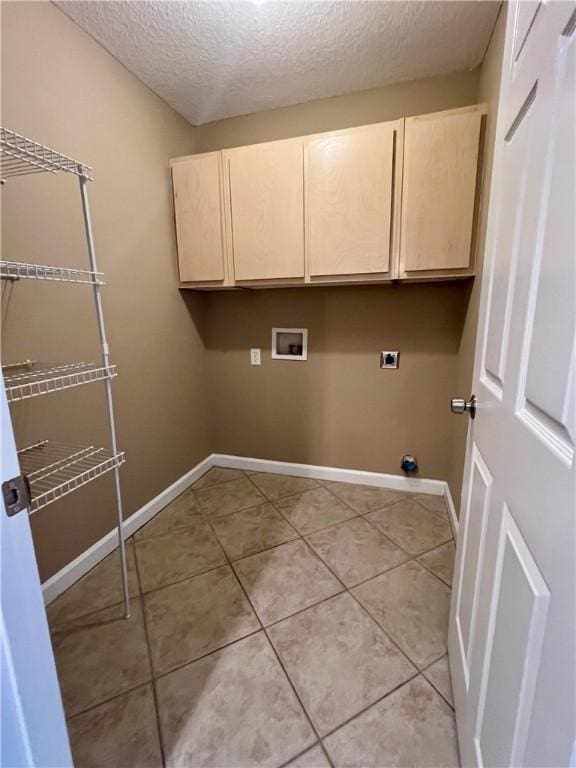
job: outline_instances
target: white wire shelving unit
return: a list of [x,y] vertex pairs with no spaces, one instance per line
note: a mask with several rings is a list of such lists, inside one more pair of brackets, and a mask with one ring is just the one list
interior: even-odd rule
[[0,279],[12,281],[24,279],[77,283],[91,285],[101,346],[101,362],[47,363],[30,360],[3,366],[2,370],[5,381],[8,402],[12,403],[95,382],[105,384],[111,449],[90,446],[75,446],[41,440],[18,451],[21,470],[29,486],[31,498],[28,513],[32,514],[101,476],[113,472],[117,512],[117,525],[125,614],[130,617],[130,607],[119,468],[125,461],[124,453],[118,450],[113,404],[112,381],[116,374],[116,366],[110,363],[100,289],[104,286],[103,273],[98,271],[95,250],[87,185],[93,180],[91,167],[5,128],[0,126],[0,180],[2,184],[15,177],[41,173],[66,173],[78,177],[89,264],[89,269],[27,263],[23,261],[0,261]]
[[8,403],[15,402],[107,379],[117,375],[115,365],[103,366],[97,363],[90,363],[82,362],[66,364],[53,364],[41,363],[31,360],[2,366]]
[[32,499],[29,511],[32,514],[106,473],[119,467],[125,460],[123,452],[115,454],[109,450],[93,446],[75,446],[43,440],[18,451],[20,465],[28,481]]
[[81,283],[93,285],[104,285],[103,278],[103,274],[74,268],[33,264],[21,262],[0,261],[0,278],[8,280],[31,279],[35,279],[51,281]]

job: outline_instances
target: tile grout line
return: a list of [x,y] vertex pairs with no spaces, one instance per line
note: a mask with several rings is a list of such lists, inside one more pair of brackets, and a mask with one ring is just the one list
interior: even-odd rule
[[[419,502],[415,494],[402,491],[396,492],[403,494],[404,498],[398,499],[387,504],[365,512],[358,512],[346,501],[333,492],[329,486],[321,486],[326,488],[337,500],[341,502],[357,515],[363,519],[370,525],[386,538],[388,542],[406,552],[399,543],[394,540],[371,520],[369,520],[367,516],[374,513],[386,510],[406,500],[411,500],[416,503],[425,511],[434,515],[449,523],[449,521],[446,516],[429,509]],[[445,544],[454,539],[451,530],[451,538],[447,541],[432,548],[434,549]],[[426,552],[421,553],[415,557],[418,557],[432,550],[426,550]],[[406,553],[412,559],[413,555]]]
[[373,707],[374,707],[406,685],[423,675],[420,671],[416,671],[416,673],[402,682],[395,686],[385,694],[369,704],[328,732],[322,737],[322,740],[329,738],[337,732],[348,725],[357,718],[364,714]]
[[434,661],[429,665],[421,670],[422,675],[448,705],[454,713],[455,711],[455,707],[440,690],[438,686],[431,680],[426,676],[426,672],[439,661],[445,657],[447,658],[449,654],[445,654]]
[[[244,479],[248,480],[251,484],[262,497],[262,501],[256,504],[219,515],[215,519],[229,516],[238,512],[244,511],[268,504],[272,504],[274,507],[274,502],[299,495],[307,491],[299,491],[292,493],[286,494],[274,500],[267,495],[252,479],[252,475],[247,475],[241,470],[237,470],[242,472],[243,478],[238,477],[212,484],[204,488],[195,489],[194,484],[181,494],[192,492],[196,494],[227,483]],[[200,500],[196,497],[201,510],[207,514],[204,509]],[[275,474],[273,473],[264,473],[260,472],[254,474]],[[282,475],[282,477],[297,477],[295,476],[286,476]],[[322,487],[318,483],[316,487]]]
[[[345,590],[348,591],[362,585],[399,567],[410,561],[410,558],[390,566],[381,571],[366,578],[356,583],[350,585],[346,584],[340,576],[338,576],[333,566],[330,566],[325,556],[315,550],[314,545],[307,541],[306,543],[311,547],[315,553],[322,561],[341,582],[344,586]],[[402,554],[406,554],[403,550],[399,550]]]
[[[311,719],[303,703],[276,650],[266,630],[266,628],[262,622],[247,592],[226,553],[224,553],[228,564],[237,581],[261,628],[267,641],[275,656],[301,708],[303,713],[318,741],[320,740],[320,736]],[[305,751],[312,748],[314,744],[307,747]],[[290,758],[290,762],[296,757]]]
[[[349,588],[344,585],[344,592],[333,595],[319,602],[325,602],[342,594],[348,593],[373,622],[374,621],[389,640],[412,666],[420,672],[420,668],[400,646],[398,643],[374,616],[370,612],[366,606],[353,594],[352,590],[361,585],[355,585],[355,587]],[[384,572],[387,573],[407,563],[402,563]],[[340,581],[331,567],[325,562],[327,567],[335,577]],[[438,658],[431,662],[431,665],[446,655],[446,651]],[[362,583],[363,585],[373,579],[369,579]],[[376,578],[383,574],[377,574],[379,575],[371,578]],[[303,609],[297,613],[302,613],[305,609]],[[297,614],[291,614],[288,618]],[[312,546],[306,542],[310,548]],[[321,604],[317,602],[315,605]]]
[[341,596],[347,592],[347,590],[344,586],[341,591],[335,593],[321,599],[281,618],[263,626],[266,630],[274,627],[283,622],[300,615],[310,609],[315,608],[337,597]]
[[329,764],[332,768],[334,768],[334,764],[332,759],[324,743],[321,739],[320,744],[321,749],[325,756]]
[[[382,507],[364,512],[359,512],[355,509],[346,501],[338,496],[327,486],[318,483],[319,488],[324,488],[339,502],[350,509],[354,514],[353,516],[344,520],[330,524],[317,530],[306,533],[301,533],[296,529],[299,534],[313,550],[316,555],[329,567],[327,562],[306,538],[308,537],[334,527],[345,524],[353,520],[362,519],[381,535],[394,547],[398,549],[406,556],[406,560],[382,571],[375,575],[353,585],[355,587],[365,583],[373,578],[394,569],[407,562],[416,560],[426,554],[454,540],[453,536],[448,540],[426,551],[416,554],[410,553],[403,549],[400,544],[390,537],[373,522],[366,517],[374,512],[383,511],[397,504],[407,500],[407,498],[398,499]],[[276,506],[276,502],[289,497],[285,496],[275,500],[268,501],[284,518],[288,523],[295,527],[288,517]],[[411,500],[419,506],[425,511],[443,519],[445,516],[428,509],[415,498],[409,500]],[[443,583],[452,588],[452,585],[447,583],[437,575],[424,566],[433,575],[440,579]],[[342,584],[343,582],[335,572],[331,567],[330,569]],[[302,495],[308,491],[303,491],[291,496]],[[408,497],[415,497],[415,494],[408,494]],[[350,588],[346,585],[344,585],[346,590]],[[249,480],[251,476],[247,476]],[[399,492],[403,494],[407,492]],[[255,487],[258,488],[255,483]]]
[[[237,562],[251,556],[277,547],[295,540],[303,536],[294,525],[293,523],[284,516],[280,510],[278,510],[273,502],[268,501],[264,504],[258,505],[259,506],[239,510],[224,516],[220,516],[213,519],[218,520],[245,512],[265,506],[269,506],[281,516],[283,522],[285,522],[296,535],[292,538],[264,548],[264,549],[253,552],[246,553],[230,562]],[[215,527],[214,530],[215,535],[219,538]]]
[[[187,488],[180,496],[192,490],[203,490],[221,485],[225,483],[240,479],[242,477],[234,477],[210,483],[203,487],[197,488],[193,487],[214,469],[231,469],[233,468],[222,467],[215,465],[208,469]],[[243,470],[231,470],[234,471],[238,471],[241,476],[245,476]]]
[[[363,609],[373,621],[377,624],[390,640],[414,667],[421,673],[421,669],[418,663],[409,657],[406,651],[401,648],[397,640],[390,634],[389,630],[385,629],[381,622],[377,620],[367,607],[350,591],[350,594]],[[425,667],[426,668],[440,659],[447,653],[447,648],[436,658]]]
[[236,638],[198,656],[188,660],[169,669],[155,674],[153,672],[153,682],[158,681],[198,661],[203,660],[246,639],[255,635],[262,631],[263,627],[259,626],[259,628],[255,629],[240,637]]
[[[359,518],[358,513],[354,513],[352,516],[336,522],[330,523],[324,527],[300,534],[303,537],[310,536],[320,532],[328,528],[332,528],[346,523]],[[280,514],[294,527],[296,527],[295,525],[280,508],[278,508],[274,502],[270,502],[278,512]],[[283,500],[289,497],[282,497],[284,498],[277,501]]]
[[[421,554],[411,561],[417,562],[417,563],[426,570],[429,574],[433,576],[441,582],[445,586],[452,590],[452,584],[447,582],[440,576],[419,560]],[[422,554],[428,554],[427,552]]]
[[[388,631],[375,619],[357,597],[352,593],[351,589],[344,585],[344,593],[348,593],[352,598],[368,616],[381,630],[390,641],[412,666],[418,669],[418,667],[414,662],[390,635]],[[333,574],[337,578],[338,578],[331,567],[326,564],[326,566]],[[336,598],[336,595],[331,596]]]
[[[247,554],[234,560],[230,558],[224,548],[212,523],[212,517],[209,521],[212,530],[224,552],[226,558],[229,565],[232,566],[232,563],[241,561],[258,554],[274,549],[292,541],[303,538],[301,533],[294,527],[276,507],[264,494],[266,500],[264,504],[260,504],[255,507],[251,507],[246,509],[241,509],[227,515],[214,518],[216,520],[233,515],[238,513],[247,511],[268,504],[285,520],[296,535],[293,539],[278,543],[252,553]],[[243,473],[245,478],[261,493],[256,484],[251,481],[251,477]]]
[[153,688],[153,678],[152,678],[129,688],[121,693],[110,696],[97,703],[79,711],[72,715],[66,717],[66,723],[77,717],[85,714],[101,706],[109,703],[119,698],[130,694],[141,688],[151,685]]
[[322,748],[320,739],[315,742],[315,743],[308,747],[280,765],[278,768],[288,768],[292,763],[305,755],[309,751],[317,747]]
[[[335,499],[346,507],[353,513],[351,517],[345,519],[322,527],[322,528],[304,533],[300,532],[292,521],[284,513],[277,505],[277,502],[309,492],[304,491],[284,496],[274,500],[269,499],[269,502],[274,508],[291,525],[295,528],[302,538],[316,534],[329,528],[332,528],[360,518],[365,519],[367,523],[384,536],[388,542],[402,550],[397,543],[392,540],[373,523],[364,516],[375,511],[379,511],[388,507],[397,502],[393,502],[385,507],[380,508],[363,513],[356,510],[347,502],[339,497],[331,490],[329,486],[321,484],[316,481],[318,488],[312,490],[325,489]],[[249,480],[251,476],[247,476]],[[255,487],[258,488],[255,483]]]
[[142,591],[139,566],[137,556],[135,551],[135,565],[137,578],[139,586],[140,594],[142,617],[144,631],[152,680],[151,679],[152,687],[153,699],[155,711],[159,745],[161,754],[162,766],[166,767],[166,755],[164,743],[164,735],[162,730],[157,691],[155,681],[154,668],[145,606],[145,597]]

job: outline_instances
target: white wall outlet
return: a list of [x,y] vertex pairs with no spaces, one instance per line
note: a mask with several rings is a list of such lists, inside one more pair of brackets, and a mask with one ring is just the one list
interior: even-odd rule
[[385,369],[397,369],[399,366],[399,351],[380,351],[380,368]]
[[258,348],[252,348],[250,351],[250,362],[252,366],[261,366],[261,350]]

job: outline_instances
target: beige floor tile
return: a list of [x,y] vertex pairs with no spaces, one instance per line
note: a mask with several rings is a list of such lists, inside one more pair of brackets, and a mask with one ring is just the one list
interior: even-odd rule
[[185,766],[209,768],[276,768],[314,743],[316,738],[264,633],[260,632],[160,678],[156,684],[163,742],[167,766],[178,768]]
[[148,684],[111,700],[72,718],[68,722],[68,730],[74,762],[80,768],[160,768],[162,761],[152,684]]
[[450,589],[416,562],[410,561],[367,582],[353,589],[354,593],[371,614],[398,644],[411,660],[421,668],[427,666],[445,653],[450,601]]
[[132,614],[131,619],[125,620],[122,605],[117,605],[61,625],[52,633],[52,642],[65,710],[69,717],[148,681],[151,677],[151,673],[140,600],[131,601]]
[[218,467],[213,467],[194,483],[192,487],[196,490],[202,489],[228,481],[243,478],[243,472],[237,469]]
[[316,481],[312,479],[285,475],[279,475],[267,473],[258,473],[251,476],[251,481],[256,484],[261,491],[269,500],[274,501],[283,497],[313,489],[318,487]]
[[342,591],[342,586],[313,552],[301,539],[236,562],[234,567],[259,617],[266,625],[286,617],[313,604]]
[[188,491],[181,495],[159,512],[145,525],[133,535],[136,541],[154,536],[165,534],[181,528],[197,525],[203,521],[204,517],[193,492]]
[[154,674],[163,674],[259,629],[260,625],[230,566],[224,566],[209,572],[147,594],[143,599]]
[[315,746],[290,763],[286,768],[331,768],[330,764],[323,750],[320,746]]
[[298,538],[298,534],[294,529],[271,504],[267,504],[215,519],[213,524],[216,534],[230,559],[235,560],[248,555],[253,554],[293,539]]
[[321,557],[343,582],[346,586],[350,587],[375,576],[406,561],[408,556],[383,535],[380,531],[362,518],[357,518],[307,536],[307,540]]
[[381,488],[363,485],[334,482],[330,482],[326,486],[333,493],[353,509],[360,514],[364,514],[371,511],[382,508],[410,495],[402,492]]
[[452,538],[452,532],[448,522],[436,514],[427,510],[416,501],[411,499],[401,501],[386,508],[367,515],[367,519],[379,528],[386,535],[407,552],[411,554],[419,554],[448,541]]
[[448,518],[448,511],[444,497],[439,495],[423,494],[417,494],[415,498],[430,511],[432,511],[444,517]]
[[[84,615],[123,601],[123,595],[119,554],[117,550],[104,559],[90,571],[55,600],[47,608],[48,623],[53,627],[78,616]],[[137,596],[139,591],[134,555],[134,549],[131,542],[126,542],[126,549],[129,578],[129,587],[131,596]]]
[[226,558],[216,538],[206,522],[204,525],[181,529],[164,535],[136,542],[136,553],[141,589],[145,592],[176,582],[226,563]]
[[202,508],[209,517],[214,518],[263,504],[266,500],[248,478],[244,477],[236,480],[232,480],[197,491],[196,494]]
[[354,517],[356,513],[331,493],[324,488],[316,488],[300,494],[275,501],[276,507],[283,513],[301,534],[312,533],[328,526]]
[[418,561],[440,578],[448,585],[452,586],[455,552],[455,546],[453,540],[419,557]]
[[387,638],[385,634],[348,593],[335,597],[287,619],[269,629],[270,639],[276,648],[305,708],[321,736],[326,734],[408,679],[416,674],[416,670]]
[[429,681],[450,704],[454,706],[452,685],[449,665],[448,656],[444,656],[422,672]]
[[350,768],[358,766],[366,768],[458,768],[459,760],[455,724],[453,712],[438,694],[421,676],[405,685],[327,738],[324,743],[336,768]]

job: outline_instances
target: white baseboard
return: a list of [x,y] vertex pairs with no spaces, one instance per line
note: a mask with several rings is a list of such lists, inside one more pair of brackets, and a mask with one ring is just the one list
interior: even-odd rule
[[449,518],[453,533],[454,538],[455,542],[457,540],[458,530],[459,523],[454,503],[450,489],[449,485],[446,481],[445,485],[444,496],[445,500],[448,510]]
[[[131,536],[158,512],[171,502],[212,467],[216,466],[305,477],[321,480],[354,483],[402,491],[444,496],[449,509],[450,521],[456,538],[458,523],[453,502],[448,485],[445,481],[407,477],[389,474],[252,458],[222,454],[211,454],[124,521],[125,537]],[[77,581],[117,547],[117,530],[113,529],[78,557],[42,584],[44,601],[47,605]]]
[[222,454],[213,454],[214,464],[218,466],[263,472],[290,475],[330,481],[354,483],[386,488],[395,490],[436,495],[445,495],[445,481],[417,478],[411,478],[397,475],[305,464],[251,458]]
[[[117,532],[116,527],[88,549],[42,584],[42,591],[45,604],[49,604],[57,597],[96,565],[116,548],[118,544]],[[177,497],[214,465],[213,455],[210,455],[182,476],[171,485],[147,503],[125,520],[124,527],[126,537],[131,536],[163,508]]]

